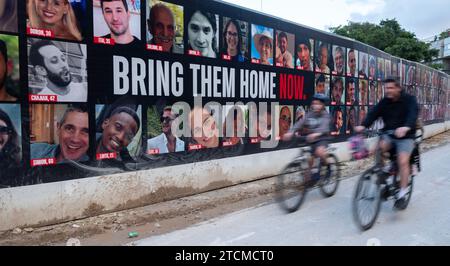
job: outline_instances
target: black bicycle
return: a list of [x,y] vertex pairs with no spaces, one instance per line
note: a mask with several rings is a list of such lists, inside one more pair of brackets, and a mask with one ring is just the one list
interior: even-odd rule
[[[375,165],[363,173],[358,180],[353,199],[353,215],[356,222],[361,230],[368,230],[373,226],[378,216],[380,210],[381,202],[392,199],[397,200],[398,192],[400,188],[400,177],[398,173],[398,168],[396,156],[395,145],[387,154],[383,154],[379,148],[376,148],[375,157]],[[423,134],[423,130],[419,128],[415,143],[415,147],[410,160],[411,170],[411,174],[408,185],[408,191],[405,197],[406,202],[403,207],[406,208],[410,201],[413,189],[415,172],[420,172],[420,164],[419,145],[422,139]],[[381,136],[385,134],[395,138],[394,131],[390,130],[384,132],[378,131],[376,135]],[[386,158],[390,163],[385,166],[382,163]],[[418,168],[416,170],[414,166]]]
[[[315,158],[314,166],[311,170],[312,174],[314,169],[319,172],[320,177],[314,185],[312,182],[312,176],[309,180],[305,180],[305,172],[308,168],[308,161],[312,154],[311,147],[304,147],[300,148],[300,154],[284,168],[277,178],[276,189],[276,200],[284,210],[290,213],[299,209],[303,202],[307,192],[314,187],[319,187],[322,194],[326,197],[331,197],[336,193],[340,179],[340,172],[338,158],[332,153],[337,149],[329,147],[327,150],[327,166],[323,164],[319,158]],[[302,140],[306,139],[303,137],[297,137],[298,139]]]

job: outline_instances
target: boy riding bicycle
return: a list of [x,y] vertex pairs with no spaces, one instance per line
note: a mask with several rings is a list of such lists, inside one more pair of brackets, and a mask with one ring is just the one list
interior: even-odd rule
[[310,186],[314,185],[320,178],[320,173],[318,172],[311,177],[311,171],[315,158],[321,158],[321,164],[327,166],[327,149],[329,140],[328,139],[330,132],[330,124],[331,118],[329,114],[325,109],[325,105],[329,98],[326,95],[317,93],[313,96],[309,111],[304,119],[300,120],[293,125],[289,132],[283,135],[283,141],[289,141],[299,130],[304,129],[307,135],[306,139],[309,144],[311,144],[311,148],[313,156],[309,158],[307,171],[305,177]]

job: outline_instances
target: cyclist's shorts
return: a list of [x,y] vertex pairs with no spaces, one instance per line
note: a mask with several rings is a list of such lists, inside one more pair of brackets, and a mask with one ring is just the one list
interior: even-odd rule
[[406,153],[411,154],[414,148],[415,143],[414,139],[409,138],[403,139],[395,139],[388,135],[382,135],[382,139],[392,146],[393,145],[395,145],[397,153]]
[[324,146],[326,148],[328,147],[329,141],[325,140],[320,140],[311,144],[311,150],[314,155],[315,153],[317,148],[321,146]]

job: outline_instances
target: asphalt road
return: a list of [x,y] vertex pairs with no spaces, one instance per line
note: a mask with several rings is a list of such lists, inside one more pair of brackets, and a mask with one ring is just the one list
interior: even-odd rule
[[450,245],[450,144],[422,154],[422,172],[416,177],[414,190],[410,204],[405,211],[393,211],[393,201],[382,202],[380,214],[376,223],[373,228],[365,232],[360,231],[353,220],[351,206],[351,200],[357,178],[355,177],[342,181],[336,195],[331,198],[324,199],[317,189],[309,193],[301,209],[289,215],[282,211],[276,203],[269,202],[220,217],[180,230],[129,243],[132,245],[143,245],[147,246],[170,245],[185,246],[212,245],[216,246],[241,245],[369,245]]

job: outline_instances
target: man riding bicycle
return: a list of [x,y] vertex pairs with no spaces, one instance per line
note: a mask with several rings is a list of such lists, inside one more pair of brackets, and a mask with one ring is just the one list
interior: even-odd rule
[[330,131],[330,123],[331,119],[329,114],[325,109],[325,105],[328,100],[328,96],[318,93],[313,96],[309,111],[304,119],[300,120],[293,125],[289,132],[283,135],[283,140],[287,141],[291,140],[295,133],[302,129],[306,131],[307,136],[306,138],[307,142],[311,144],[311,151],[313,155],[308,162],[309,166],[305,177],[311,187],[313,185],[320,179],[320,173],[317,173],[311,177],[311,171],[315,158],[320,158],[322,165],[328,166],[327,157],[328,138]]
[[382,152],[389,152],[395,145],[397,156],[397,162],[400,172],[400,190],[394,206],[399,209],[404,209],[406,202],[405,197],[408,193],[407,189],[410,175],[410,158],[415,144],[414,140],[416,132],[416,124],[418,117],[419,108],[415,96],[410,95],[403,91],[398,80],[392,76],[384,80],[385,86],[385,97],[376,105],[370,110],[361,126],[355,127],[355,132],[359,133],[368,128],[379,118],[383,119],[384,125],[383,131],[394,130],[395,137],[385,134],[382,135],[379,142],[379,147]]

